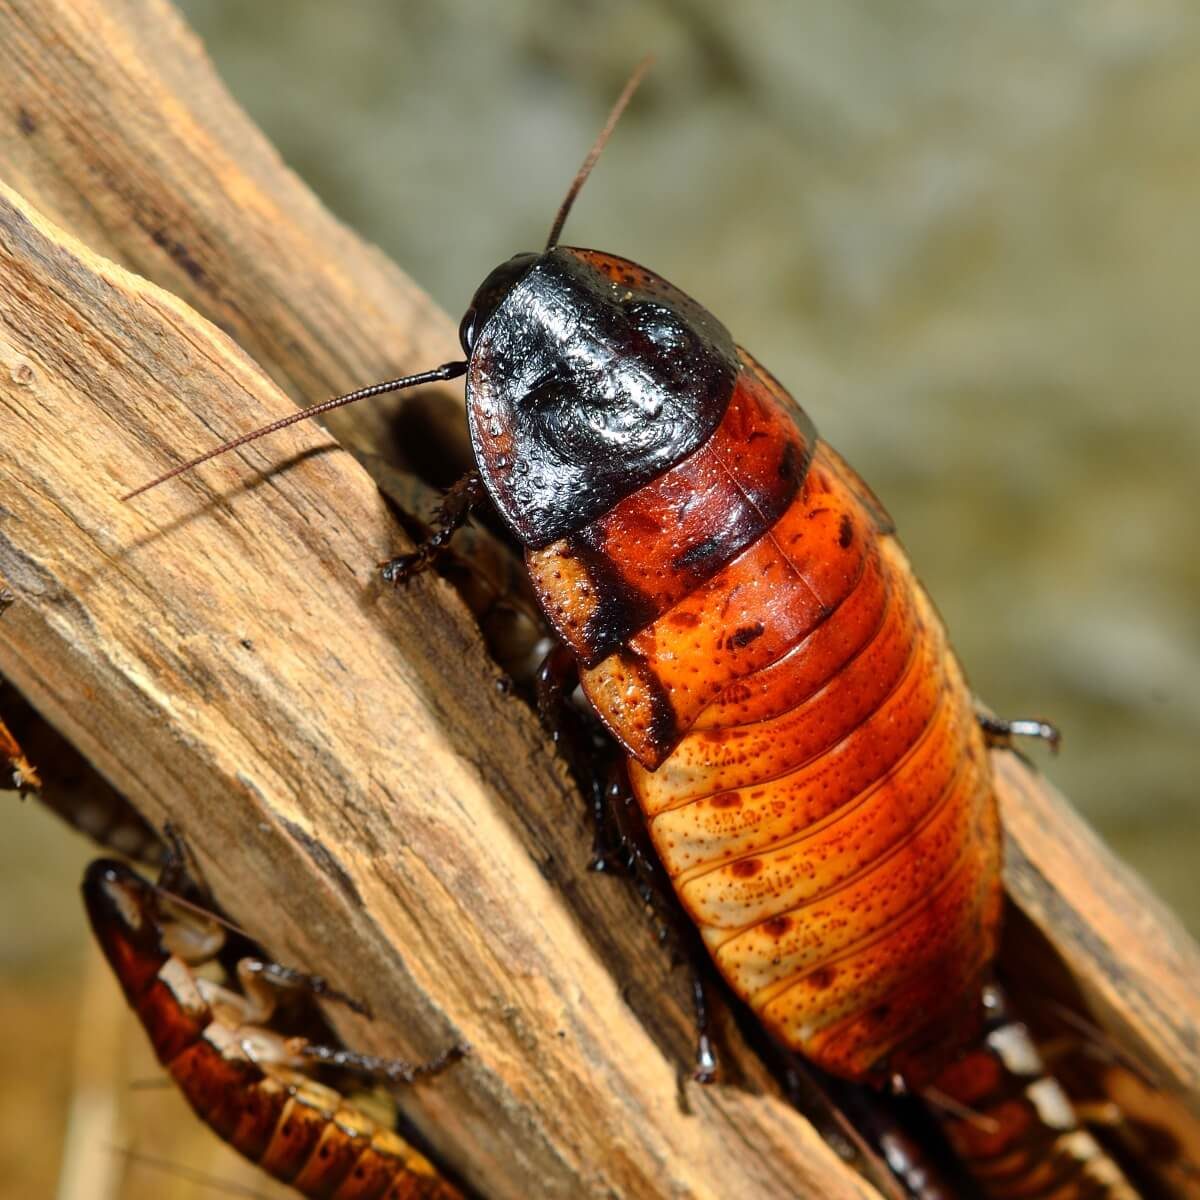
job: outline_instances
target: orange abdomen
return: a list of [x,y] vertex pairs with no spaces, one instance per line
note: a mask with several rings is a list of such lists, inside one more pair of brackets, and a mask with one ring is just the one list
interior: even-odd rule
[[[548,614],[585,663],[583,687],[597,713],[630,753],[631,783],[661,860],[726,980],[782,1042],[829,1070],[858,1080],[898,1073],[919,1086],[963,1046],[978,1024],[981,980],[993,956],[1000,908],[1000,839],[985,747],[969,695],[939,619],[916,580],[877,501],[835,453],[792,420],[791,400],[747,355],[723,425],[699,451],[633,494],[578,537],[529,553],[531,574]],[[809,460],[798,487],[786,468],[803,456]]]

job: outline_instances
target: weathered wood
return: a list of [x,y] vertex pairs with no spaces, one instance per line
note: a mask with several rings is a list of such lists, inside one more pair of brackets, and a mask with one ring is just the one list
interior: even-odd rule
[[[339,389],[440,361],[454,352],[453,326],[402,275],[330,218],[285,167],[216,81],[198,46],[170,9],[156,0],[9,2],[0,3],[0,52],[7,107],[0,115],[0,175],[88,244],[167,286],[225,329],[298,398],[312,400]],[[627,896],[584,875],[585,837],[573,818],[577,803],[547,763],[545,744],[523,708],[483,694],[490,670],[458,608],[442,588],[423,584],[410,597],[367,601],[373,613],[394,605],[385,627],[411,626],[387,663],[415,658],[390,686],[423,688],[443,749],[421,761],[440,764],[459,750],[485,782],[510,837],[542,866],[579,925],[590,929],[588,948],[629,986],[629,999],[657,1044],[682,1063],[688,1041],[686,1004]],[[1194,1107],[1200,1089],[1200,1056],[1196,1045],[1200,968],[1194,946],[1173,920],[1099,846],[1071,810],[1010,755],[998,755],[1009,831],[1009,894],[1060,953],[1098,1017]],[[158,569],[175,585],[185,583],[192,555],[240,552],[261,563],[260,541],[280,531],[241,510],[280,478],[246,493],[236,489],[252,472],[240,456],[141,511],[157,520],[174,513],[179,527],[135,552],[157,555],[136,578],[148,597],[132,622],[158,601]],[[131,484],[226,433],[239,432],[276,412],[259,382],[226,403],[181,379],[178,363],[134,378],[144,398],[162,395],[163,407],[108,441],[103,460]],[[283,951],[334,953],[319,966],[334,967],[347,925],[323,920],[319,900],[305,910],[319,919],[314,929],[260,902],[271,886],[289,892],[316,870],[311,861],[248,845],[245,862],[261,880],[240,892],[230,863],[216,883],[232,910],[262,918],[261,934]],[[40,682],[31,663],[24,677],[80,743],[132,796],[149,797],[142,752],[123,767],[121,746],[104,748],[100,708],[51,702],[63,673]],[[162,690],[161,706],[139,708],[146,722],[202,702],[232,663],[216,657],[188,678],[157,673],[178,659],[163,653],[145,683]],[[370,590],[370,562],[397,547],[372,498],[360,529],[365,557],[347,560],[359,582],[344,585],[336,603]],[[382,406],[342,414],[337,435],[360,446],[388,450],[394,438]],[[50,612],[91,620],[73,577],[50,576]],[[447,389],[433,400],[443,442],[461,454],[462,420]],[[307,768],[316,750],[294,751],[278,728],[260,735],[277,763]],[[190,598],[204,610],[188,618],[192,651],[213,638],[206,608],[220,591]],[[289,446],[316,444],[310,434],[247,454],[252,463],[283,461]],[[355,474],[343,464],[307,462],[321,488]],[[119,556],[130,540],[91,512],[109,552]],[[321,557],[318,531],[306,530],[291,566]],[[765,1148],[778,1119],[768,1099],[753,1137]],[[74,497],[110,515],[111,486]],[[198,532],[234,513],[246,524],[222,535]],[[24,562],[30,553],[10,520],[0,525]],[[190,778],[196,767],[163,766],[154,779]],[[260,702],[266,658],[242,703]],[[170,794],[146,811],[203,803]],[[178,401],[211,419],[212,433],[179,411]],[[206,479],[231,501],[205,507]],[[365,837],[347,869],[368,869]],[[99,386],[82,363],[72,386]],[[0,621],[1,661],[11,658],[3,628],[20,608]],[[215,759],[213,748],[189,747],[198,762]],[[1005,974],[1027,971],[1017,949]],[[495,1140],[475,1158],[491,1167]],[[310,722],[300,722],[301,743],[313,741]],[[139,723],[129,725],[125,741],[143,737]],[[174,724],[180,738],[198,736],[195,728]],[[411,628],[436,631],[427,637],[414,644]],[[273,646],[281,642],[278,623],[268,622]],[[200,848],[221,854],[220,835]],[[241,609],[247,629],[262,616]],[[389,776],[376,786],[412,785]],[[59,617],[61,639],[74,627]],[[30,453],[8,442],[4,454]],[[351,495],[365,497],[361,477]]]
[[[0,74],[4,81],[0,126],[0,178],[49,218],[95,251],[168,288],[234,338],[293,398],[306,403],[361,385],[435,365],[459,354],[456,327],[398,267],[335,220],[291,171],[229,95],[211,68],[200,43],[166,0],[7,0],[0,4]],[[392,418],[402,400],[383,396],[375,403],[330,414],[326,423],[344,443],[389,453],[396,449]],[[427,414],[461,456],[467,452],[459,388],[425,388]]]
[[[1102,1027],[1195,1115],[1200,1117],[1200,950],[1176,918],[1127,867],[1120,862],[1055,789],[1011,754],[994,754],[1006,840],[1005,880],[1010,899],[1049,943],[1069,973],[1093,1019]],[[1025,964],[1019,960],[1005,963],[1010,974],[1020,975]]]
[[[676,1070],[640,1025],[535,855],[537,823],[549,826],[542,852],[584,860],[584,843],[562,778],[530,713],[499,690],[472,623],[445,585],[424,577],[399,595],[377,587],[373,568],[396,536],[379,497],[359,468],[319,430],[302,426],[156,494],[153,505],[121,505],[115,497],[138,480],[165,436],[183,453],[240,424],[247,410],[270,417],[289,405],[236,346],[174,298],[90,254],[5,190],[0,205],[0,400],[6,437],[0,455],[0,573],[17,598],[0,623],[0,668],[151,820],[175,819],[195,844],[221,899],[287,960],[315,967],[370,1004],[378,1019],[354,1029],[356,1043],[419,1057],[460,1038],[476,1048],[468,1062],[420,1092],[423,1129],[488,1195],[644,1195],[869,1196],[799,1114],[774,1096],[732,1089],[689,1089],[690,1116],[678,1110]],[[629,970],[658,962],[642,980],[663,984],[661,956],[646,925],[627,909],[608,936],[621,942]],[[587,892],[615,899],[621,890],[589,879]],[[272,461],[291,469],[261,474]]]

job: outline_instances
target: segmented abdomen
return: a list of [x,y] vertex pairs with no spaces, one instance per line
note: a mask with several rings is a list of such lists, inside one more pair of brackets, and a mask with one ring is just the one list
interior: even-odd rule
[[267,1030],[228,1026],[210,1006],[192,969],[181,959],[157,948],[158,932],[146,901],[147,887],[120,864],[102,860],[89,867],[83,890],[93,929],[131,1005],[144,1026],[158,1058],[201,1119],[236,1150],[302,1194],[323,1200],[463,1200],[462,1193],[439,1174],[432,1164],[402,1138],[377,1124],[334,1090],[279,1062],[264,1061],[261,1066],[251,1057],[286,1059],[286,1041]]
[[999,988],[988,988],[989,1021],[985,1037],[962,1058],[944,1071],[936,1083],[942,1098],[942,1120],[952,1144],[988,1200],[1024,1197],[1053,1197],[1057,1200],[1138,1200],[1139,1193],[1086,1129],[1081,1127],[1071,1103],[1056,1080],[1049,1075],[1025,1027],[1011,1018]]
[[571,538],[530,554],[531,574],[552,620],[585,661],[583,685],[594,708],[631,753],[630,776],[659,855],[725,978],[782,1041],[831,1071],[859,1080],[896,1072],[923,1083],[978,1025],[982,974],[993,956],[1000,903],[999,834],[986,754],[967,689],[941,626],[869,489],[821,442],[769,375],[746,357],[724,421],[704,447]]

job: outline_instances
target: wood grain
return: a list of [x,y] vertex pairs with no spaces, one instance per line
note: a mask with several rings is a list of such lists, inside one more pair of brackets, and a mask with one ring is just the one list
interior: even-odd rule
[[[0,5],[0,69],[5,83],[0,118],[0,177],[40,211],[97,252],[168,288],[235,339],[295,399],[305,404],[368,383],[432,366],[460,355],[456,327],[398,267],[331,217],[238,107],[213,71],[198,40],[166,0],[5,0]],[[421,407],[461,462],[467,452],[460,388],[425,388],[423,399],[393,397],[328,415],[327,424],[343,442],[391,454],[398,450],[392,418],[401,406]]]
[[[353,1030],[355,1043],[421,1057],[457,1039],[476,1048],[468,1062],[420,1092],[422,1127],[487,1195],[601,1195],[870,1195],[797,1113],[774,1096],[731,1089],[689,1089],[690,1116],[677,1108],[677,1072],[622,1000],[621,983],[599,958],[514,815],[526,811],[570,834],[540,847],[549,856],[585,857],[573,800],[529,712],[501,691],[470,620],[445,585],[424,578],[399,595],[377,589],[373,569],[395,535],[380,498],[358,467],[319,430],[301,426],[155,495],[153,505],[122,505],[114,498],[138,479],[165,430],[182,453],[236,427],[248,409],[270,417],[287,411],[287,401],[231,342],[170,295],[98,258],[5,190],[0,197],[0,382],[6,438],[0,456],[0,573],[17,598],[0,623],[0,670],[155,823],[172,817],[195,843],[221,900],[288,961],[315,968],[370,1004],[378,1019]],[[658,964],[644,980],[663,982],[661,956],[637,913],[597,912],[632,964]],[[615,900],[622,889],[586,879],[588,899]]]

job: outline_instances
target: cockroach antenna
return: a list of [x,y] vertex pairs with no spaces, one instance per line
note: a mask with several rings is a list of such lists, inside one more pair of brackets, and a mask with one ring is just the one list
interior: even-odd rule
[[604,125],[584,160],[567,192],[554,220],[545,248],[547,253],[555,248],[574,202],[611,136],[619,120],[647,72],[654,63],[654,56],[650,53],[637,64],[612,108]]
[[127,501],[219,455],[288,426],[363,399],[428,383],[455,379],[465,374],[468,365],[464,360],[444,364],[430,370],[371,385],[321,402],[226,442],[180,465],[123,495],[120,500]]
[[[222,454],[291,425],[363,399],[428,383],[455,379],[466,373],[467,364],[464,360],[444,364],[434,369],[364,387],[314,405],[221,444],[124,494],[120,500],[126,502]],[[546,253],[554,248],[574,202],[604,148],[621,116],[654,60],[653,55],[648,55],[637,64],[612,108],[604,125],[578,171],[556,215],[546,246]]]

